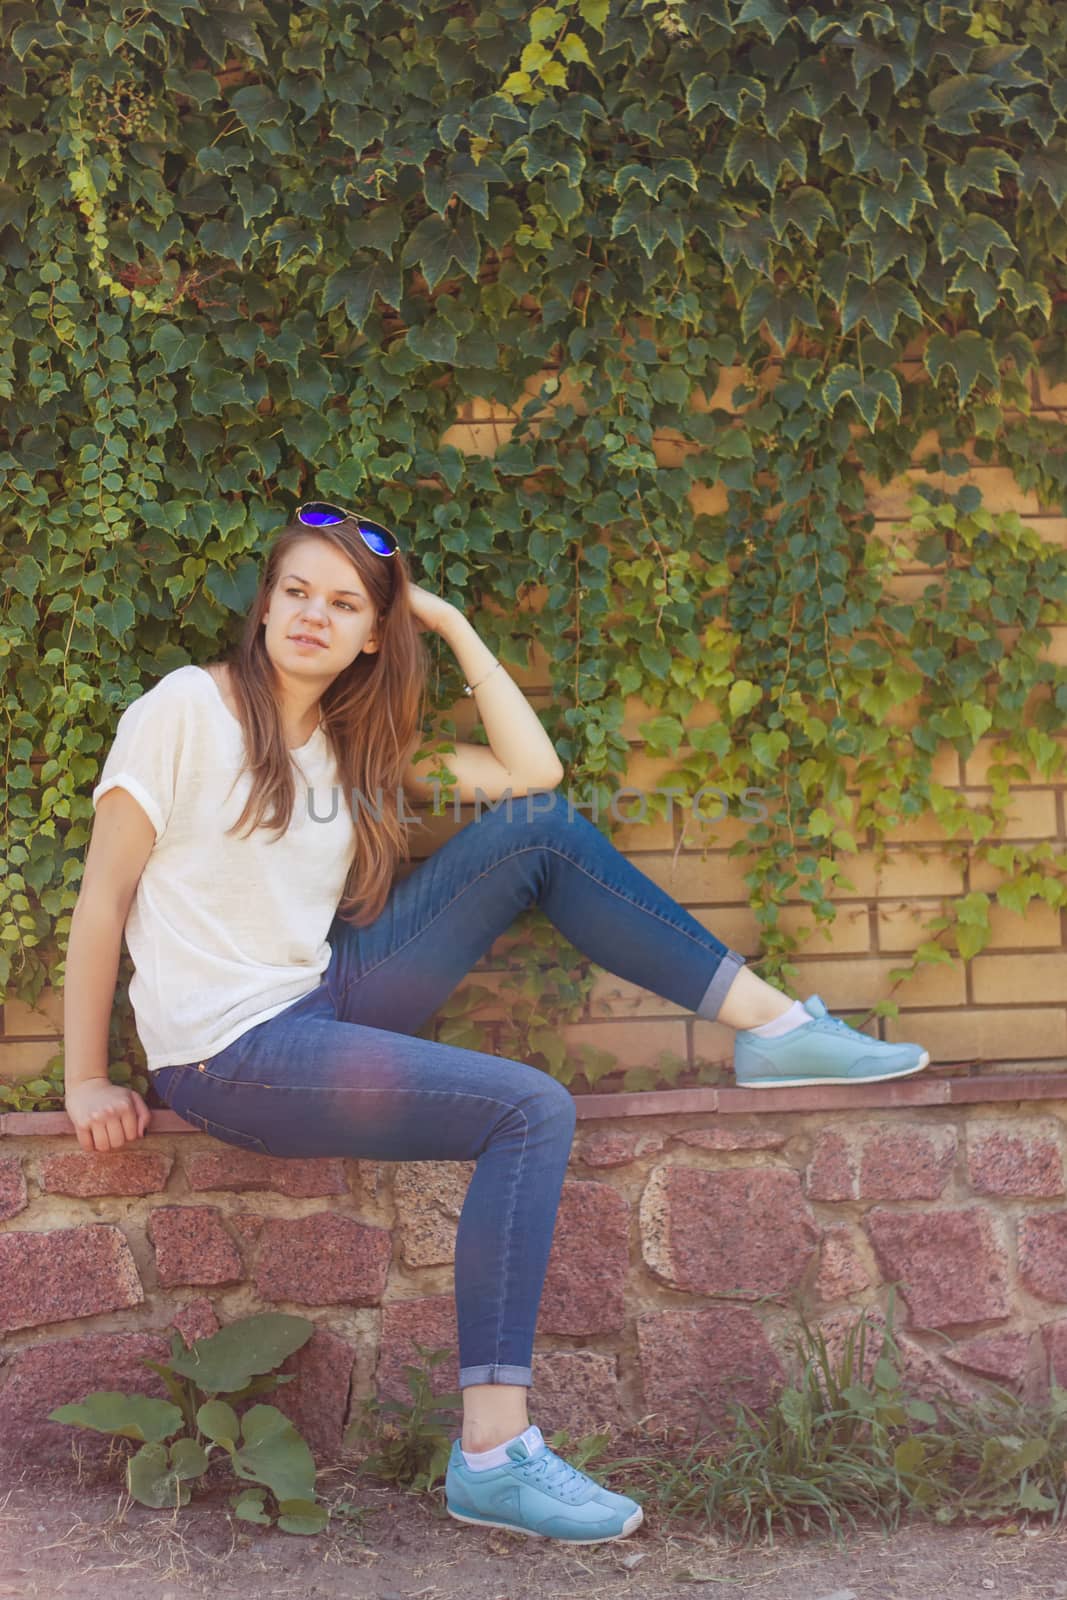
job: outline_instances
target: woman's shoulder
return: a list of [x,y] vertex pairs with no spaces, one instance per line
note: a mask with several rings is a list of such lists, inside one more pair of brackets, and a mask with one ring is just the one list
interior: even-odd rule
[[190,698],[200,692],[207,683],[203,669],[191,663],[172,670],[160,677],[149,692],[160,698],[177,700]]
[[147,711],[165,711],[172,714],[179,713],[183,706],[203,703],[207,697],[215,697],[210,676],[205,675],[205,670],[193,664],[188,664],[164,674],[131,703],[129,710],[134,705],[144,705]]
[[230,678],[230,670],[228,664],[223,661],[209,662],[196,670],[206,673],[219,685],[228,689]]
[[207,664],[200,670],[212,679],[226,708],[235,718],[239,716],[235,695],[233,690],[231,670],[228,663],[222,661]]

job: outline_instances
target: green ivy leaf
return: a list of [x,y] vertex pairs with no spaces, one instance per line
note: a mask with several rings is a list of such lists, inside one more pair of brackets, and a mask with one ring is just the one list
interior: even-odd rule
[[1008,115],[1008,105],[991,87],[992,80],[987,75],[966,73],[947,78],[927,91],[927,105],[937,128],[946,133],[973,135],[978,131],[973,119],[976,114],[991,112],[1003,119]]
[[747,342],[762,322],[766,322],[767,328],[779,350],[784,352],[789,344],[797,321],[809,327],[820,327],[820,321],[814,301],[806,291],[794,289],[779,290],[773,285],[762,283],[756,285],[742,308],[741,324],[743,336]]
[[1000,381],[998,369],[991,342],[974,329],[965,329],[953,334],[938,332],[929,339],[923,353],[923,362],[935,383],[944,366],[949,366],[957,376],[958,401],[961,406],[966,401],[980,376],[986,377],[994,390],[999,389]]
[[873,75],[884,68],[889,70],[892,76],[895,90],[899,91],[912,78],[915,68],[913,52],[903,44],[885,40],[871,40],[861,34],[856,36],[852,56],[852,64],[857,86],[866,84]]
[[924,681],[921,673],[909,670],[905,664],[895,663],[886,671],[886,684],[892,694],[894,704],[904,703],[920,693]]
[[935,206],[933,192],[925,180],[909,168],[894,187],[886,188],[880,183],[869,183],[860,190],[860,214],[872,229],[876,227],[883,212],[901,227],[911,228],[918,206]]
[[385,258],[368,261],[357,254],[352,263],[332,274],[325,284],[322,297],[322,311],[326,312],[343,302],[348,320],[357,330],[363,331],[376,296],[394,308],[399,309],[403,294],[403,281],[400,266]]
[[192,366],[200,357],[204,348],[204,341],[202,336],[184,332],[172,324],[164,324],[154,328],[149,341],[149,347],[160,356],[163,364],[162,370],[168,374]]
[[887,345],[894,338],[899,317],[905,316],[920,325],[922,321],[922,313],[917,298],[910,288],[894,279],[885,278],[873,283],[861,283],[851,279],[846,287],[841,320],[842,332],[847,333],[861,321],[866,322]]
[[61,31],[51,22],[20,22],[11,35],[11,54],[21,61],[32,50],[64,50],[67,46],[67,41]]
[[849,666],[860,670],[883,669],[891,666],[892,660],[890,652],[882,641],[875,639],[859,639],[852,647],[849,654]]
[[730,748],[731,740],[729,728],[724,724],[719,722],[689,729],[687,737],[693,749],[702,753],[709,754],[721,759],[725,757]]
[[[926,246],[921,229],[904,228],[883,214],[870,234],[869,243],[871,258],[870,280],[877,281],[898,261],[903,261],[909,277],[913,280],[919,279],[926,259]],[[861,232],[858,227],[855,231],[857,238]]]
[[409,348],[424,361],[451,364],[455,361],[457,349],[457,335],[442,316],[432,316],[425,322],[409,328],[406,335],[406,341]]
[[1002,226],[991,217],[977,212],[965,212],[961,220],[954,216],[947,216],[937,231],[937,241],[942,260],[947,262],[958,253],[964,254],[984,268],[992,251],[1002,251],[1008,256],[1018,254],[1015,244]]
[[187,20],[187,25],[197,38],[210,59],[222,68],[231,53],[229,46],[233,44],[266,67],[267,55],[258,32],[249,17],[238,9],[236,5],[227,6],[221,3],[212,5],[209,11],[192,13]]
[[252,134],[257,134],[263,126],[283,124],[288,116],[285,103],[277,93],[266,84],[254,84],[239,88],[230,95],[228,108]]
[[789,748],[789,736],[781,730],[770,732],[757,728],[749,736],[750,747],[759,765],[769,769],[775,767],[780,757]]
[[968,149],[962,164],[945,166],[944,187],[956,204],[968,190],[975,189],[1001,197],[1002,193],[1000,174],[1005,172],[1013,176],[1021,173],[1020,164],[1009,152],[996,147],[982,146]]
[[[739,122],[748,112],[762,108],[766,100],[766,86],[757,78],[736,74],[727,74],[720,79],[706,73],[700,73],[691,81],[686,94],[686,105],[690,118],[695,118],[711,104],[734,122]],[[743,100],[751,100],[752,107],[743,107]]]
[[731,719],[736,721],[748,713],[761,700],[763,691],[759,686],[749,680],[739,679],[732,684],[729,691],[728,700]]
[[662,715],[639,725],[639,734],[653,747],[653,753],[666,751],[672,754],[678,749],[684,734],[684,728],[679,718],[667,715]]
[[926,964],[952,964],[953,958],[950,952],[942,945],[932,941],[923,941],[915,952],[916,959]]
[[245,173],[235,173],[232,179],[232,185],[244,222],[248,224],[257,218],[270,213],[278,202],[278,191],[270,184],[253,182]]
[[993,719],[992,712],[984,705],[968,702],[962,706],[962,713],[964,720],[976,743],[991,727]]
[[823,191],[813,186],[799,185],[789,190],[777,190],[771,202],[771,221],[776,236],[781,239],[789,226],[796,226],[811,246],[816,244],[821,223],[825,221],[833,228],[840,227],[837,215],[829,199]]
[[401,266],[418,263],[431,291],[438,285],[452,261],[473,281],[477,281],[480,252],[470,213],[463,212],[456,219],[454,225],[436,216],[427,217],[414,229],[403,248]]
[[968,292],[973,295],[979,321],[995,310],[1000,301],[1000,284],[993,274],[982,269],[974,261],[964,261],[958,268],[949,286],[949,293],[958,296]]
[[834,410],[842,397],[847,395],[856,405],[872,433],[876,425],[880,405],[884,401],[899,420],[901,416],[902,400],[900,385],[893,372],[872,370],[863,375],[854,367],[844,363],[833,367],[827,377],[823,390],[823,398],[828,411]]
[[119,594],[111,601],[100,601],[94,609],[95,621],[120,643],[127,639],[136,621],[136,613],[132,603],[126,594]]
[[651,258],[664,239],[669,239],[679,251],[683,248],[684,234],[681,216],[666,205],[652,205],[642,194],[633,194],[622,202],[612,219],[610,233],[612,239],[619,238],[632,229],[647,257]]
[[714,455],[719,461],[752,459],[753,451],[753,441],[747,429],[738,427],[727,427],[716,436],[714,444]]
[[236,614],[245,615],[250,608],[258,586],[259,576],[258,564],[249,557],[241,562],[233,573],[218,565],[210,566],[204,578],[204,586],[225,609]]
[[747,167],[751,166],[754,177],[771,195],[779,188],[783,169],[787,164],[802,183],[807,177],[807,158],[806,147],[798,135],[789,131],[777,138],[765,131],[747,125],[737,129],[731,137],[727,150],[726,170],[731,182],[736,183]]
[[30,555],[22,555],[13,568],[5,570],[5,576],[12,586],[27,598],[32,599],[45,579],[44,572],[36,560]]
[[693,189],[697,188],[697,174],[692,162],[683,158],[671,158],[654,163],[652,167],[639,162],[623,164],[617,171],[613,183],[615,193],[622,196],[632,183],[637,183],[649,196],[658,199],[663,185],[672,180],[684,183]]
[[1020,193],[1029,198],[1035,193],[1038,184],[1044,184],[1057,210],[1062,211],[1067,199],[1067,154],[1062,147],[1037,150],[1027,149],[1020,158]]
[[1050,293],[1046,286],[1042,283],[1026,279],[1014,268],[1009,268],[1001,275],[1001,286],[1009,292],[1016,311],[1020,314],[1024,311],[1033,308],[1037,308],[1048,321],[1052,315],[1052,302]]
[[456,194],[465,204],[487,219],[489,215],[488,187],[490,183],[507,183],[507,176],[496,162],[484,157],[477,164],[469,152],[457,152],[448,161],[444,188],[450,194]]
[[582,20],[595,28],[603,35],[604,28],[609,8],[610,0],[579,0],[578,9]]
[[773,44],[793,20],[790,9],[782,0],[744,0],[741,8],[736,17],[736,26],[749,21],[758,23],[767,34]]

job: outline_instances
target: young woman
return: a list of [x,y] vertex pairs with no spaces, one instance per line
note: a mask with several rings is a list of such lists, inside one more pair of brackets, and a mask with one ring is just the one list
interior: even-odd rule
[[[303,505],[272,546],[240,643],[229,662],[172,670],[123,712],[93,800],[97,812],[69,942],[65,987],[66,1107],[83,1149],[110,1152],[144,1133],[151,1116],[141,1096],[108,1080],[107,1034],[123,934],[135,968],[129,994],[156,1091],[181,1117],[223,1141],[274,1156],[475,1161],[455,1240],[455,1283],[463,1421],[446,1476],[447,1509],[458,1519],[586,1544],[624,1536],[642,1521],[639,1504],[607,1490],[550,1451],[527,1413],[535,1323],[576,1119],[572,1094],[554,1078],[524,1063],[413,1037],[523,909],[537,904],[578,949],[607,970],[734,1030],[737,1080],[757,1086],[890,1078],[922,1070],[929,1057],[917,1044],[884,1044],[830,1016],[816,995],[802,1005],[756,977],[732,951],[615,849],[598,827],[553,793],[564,771],[532,707],[460,610],[413,583],[394,536],[376,522],[325,503]],[[429,628],[448,640],[473,688],[491,746],[458,743],[454,755],[413,760],[420,743],[429,656],[420,634]],[[422,798],[442,759],[457,779],[455,800],[496,802],[400,881],[396,864],[407,857],[405,797]]]

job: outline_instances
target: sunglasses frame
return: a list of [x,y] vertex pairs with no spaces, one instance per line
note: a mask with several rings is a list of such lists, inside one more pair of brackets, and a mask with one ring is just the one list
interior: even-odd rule
[[[296,510],[296,519],[304,526],[317,528],[338,525],[334,523],[309,523],[304,520],[303,512],[311,506],[322,506],[341,513],[340,521],[349,520],[353,521],[365,545],[374,554],[385,560],[397,554],[399,549],[399,541],[394,532],[376,520],[339,506],[333,502],[323,502],[313,501],[302,503]],[[386,551],[378,550],[369,542],[361,526],[361,522],[365,522],[376,530],[380,530],[389,536],[394,542],[393,549]]]

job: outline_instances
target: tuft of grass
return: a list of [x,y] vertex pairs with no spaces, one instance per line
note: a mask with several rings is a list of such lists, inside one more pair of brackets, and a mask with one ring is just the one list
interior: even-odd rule
[[800,1360],[800,1375],[761,1412],[735,1401],[732,1437],[710,1448],[707,1439],[692,1444],[681,1460],[642,1456],[601,1463],[602,1471],[639,1474],[664,1526],[678,1518],[703,1524],[745,1543],[817,1531],[841,1534],[873,1516],[889,1529],[898,1526],[908,1498],[892,1462],[891,1433],[908,1422],[908,1402],[901,1400],[895,1375],[883,1351],[867,1384],[863,1379],[871,1330],[862,1316],[846,1335],[835,1360],[823,1335],[804,1324],[794,1343]]
[[595,1469],[651,1508],[664,1527],[681,1518],[743,1545],[817,1532],[839,1537],[871,1521],[891,1532],[910,1516],[939,1522],[1046,1519],[1059,1524],[1067,1514],[1067,1391],[1054,1386],[1047,1402],[1035,1406],[1002,1389],[965,1404],[939,1397],[936,1405],[906,1393],[892,1323],[892,1306],[876,1357],[870,1340],[880,1335],[861,1315],[834,1357],[823,1334],[804,1323],[795,1341],[800,1373],[761,1414],[738,1402],[733,1406],[733,1435],[724,1441],[697,1441],[680,1460],[676,1450],[609,1460],[601,1450]]

